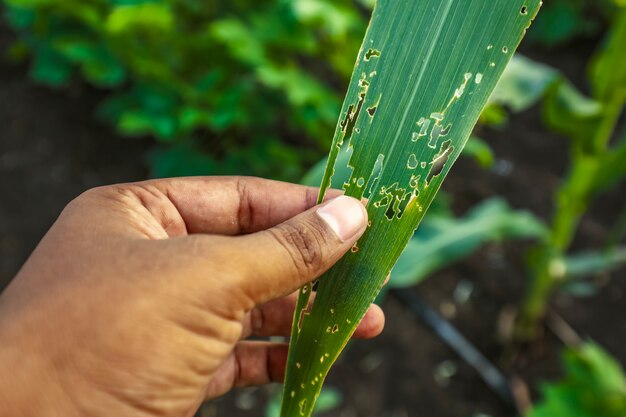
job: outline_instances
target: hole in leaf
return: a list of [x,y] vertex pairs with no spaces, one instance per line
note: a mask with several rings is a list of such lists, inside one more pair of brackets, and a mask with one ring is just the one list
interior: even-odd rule
[[383,197],[373,205],[377,208],[386,207],[385,215],[388,220],[392,220],[397,217],[398,218],[402,217],[402,215],[411,196],[411,192],[407,193],[405,189],[398,187],[398,183],[394,183],[391,187],[381,187],[380,193]]
[[366,94],[364,93],[360,93],[356,107],[352,103],[348,108],[348,110],[344,119],[341,123],[342,129],[346,138],[350,138],[354,129],[359,116],[363,106]]
[[431,122],[429,119],[421,118],[420,119],[417,123],[417,125],[420,129],[420,131],[418,132],[414,132],[412,138],[412,142],[416,142],[422,137],[427,135]]
[[451,124],[445,127],[440,124],[443,119],[443,117],[439,118],[435,118],[436,122],[432,129],[429,144],[430,148],[436,148],[438,140],[443,137],[446,137],[449,133],[451,128]]
[[429,185],[433,178],[439,176],[442,172],[445,166],[448,161],[450,156],[454,149],[454,147],[450,146],[451,141],[447,141],[442,144],[440,151],[433,161],[429,174],[426,181],[426,184]]
[[411,154],[407,162],[407,168],[413,170],[417,168],[419,164],[419,162],[415,154]]
[[378,50],[370,48],[366,53],[365,56],[365,61],[369,61],[371,58],[375,57],[377,58],[381,56],[381,52]]
[[299,402],[300,414],[301,415],[305,415],[306,409],[307,401],[308,400],[304,399]]

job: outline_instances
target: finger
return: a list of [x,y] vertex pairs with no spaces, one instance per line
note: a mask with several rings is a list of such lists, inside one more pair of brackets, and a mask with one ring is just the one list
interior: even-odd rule
[[[117,186],[136,195],[138,200],[167,231],[175,231],[174,235],[197,233],[231,235],[251,233],[275,226],[316,205],[319,188],[249,177],[192,177],[187,178],[161,179]],[[342,194],[340,190],[328,190],[327,197],[331,198]]]
[[[298,295],[298,293],[294,293],[286,297],[271,301],[254,309],[245,316],[244,321],[244,328],[242,334],[243,339],[253,335],[261,337],[276,336],[289,336],[291,332],[291,328]],[[372,305],[365,315],[354,333],[353,337],[360,339],[369,339],[377,336],[382,332],[385,321],[385,317],[381,308],[376,305]],[[312,295],[311,302],[314,302],[315,295]]]
[[212,377],[206,392],[207,400],[224,394],[234,388],[261,385],[273,382],[283,382],[288,351],[288,344],[261,342],[240,342]]
[[273,228],[254,234],[232,238],[232,243],[221,249],[226,256],[238,256],[240,274],[232,280],[233,287],[244,292],[255,306],[291,293],[305,284],[314,280],[333,265],[351,248],[367,227],[367,212],[361,202],[351,197],[340,196],[323,205],[307,211]]

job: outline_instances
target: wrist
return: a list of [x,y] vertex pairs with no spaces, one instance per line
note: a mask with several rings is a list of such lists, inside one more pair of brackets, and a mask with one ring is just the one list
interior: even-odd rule
[[49,417],[78,417],[71,395],[66,391],[57,372],[51,362],[50,358],[46,356],[43,344],[36,343],[35,338],[28,334],[26,329],[18,329],[19,325],[10,322],[10,314],[3,314],[0,308],[0,374],[0,406],[2,410],[1,414],[16,417],[28,417],[32,416]]

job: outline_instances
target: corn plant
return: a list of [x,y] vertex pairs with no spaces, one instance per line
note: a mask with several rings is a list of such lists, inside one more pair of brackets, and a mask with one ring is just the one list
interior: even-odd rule
[[562,356],[566,374],[561,381],[544,384],[541,389],[543,399],[538,405],[527,413],[525,417],[623,417],[626,413],[626,375],[617,360],[597,344],[588,342],[578,347],[567,349]]
[[615,246],[626,233],[624,215],[617,221],[604,253],[586,254],[580,259],[567,256],[582,217],[589,206],[600,193],[611,188],[626,178],[626,135],[618,136],[619,120],[626,102],[626,6],[618,12],[615,23],[604,48],[594,58],[590,71],[593,97],[587,97],[578,92],[571,84],[561,78],[545,95],[544,114],[548,127],[571,138],[571,149],[569,173],[557,192],[554,203],[555,210],[548,238],[531,253],[531,283],[523,305],[517,331],[518,338],[523,341],[533,338],[538,334],[539,326],[553,292],[562,285],[568,283],[568,278],[576,273],[576,268],[591,272],[590,267],[595,266],[597,270],[609,270],[616,265],[624,264],[624,250]]
[[335,133],[319,197],[320,202],[331,182],[338,156],[342,151],[349,153],[350,179],[343,186],[346,194],[358,198],[368,198],[369,228],[351,251],[320,279],[315,301],[311,303],[312,284],[302,287],[294,318],[281,413],[283,417],[310,416],[326,375],[380,289],[384,281],[413,234],[454,162],[461,152],[491,93],[540,6],[540,0],[433,0],[411,1],[379,0],[361,48]]

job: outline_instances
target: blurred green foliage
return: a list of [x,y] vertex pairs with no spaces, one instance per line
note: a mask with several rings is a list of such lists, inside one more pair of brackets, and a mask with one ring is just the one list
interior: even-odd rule
[[428,216],[413,237],[393,270],[391,283],[393,287],[403,287],[415,285],[439,270],[472,254],[485,244],[517,239],[535,239],[546,235],[545,226],[529,212],[513,210],[506,202],[498,198],[492,198],[482,202],[458,219],[441,211],[435,211]]
[[537,42],[550,47],[558,46],[582,37],[594,37],[601,33],[605,27],[605,23],[614,11],[614,0],[551,0],[545,2],[540,13],[528,35],[529,40]]
[[279,0],[218,2],[198,0],[5,0],[7,20],[18,35],[20,41],[10,50],[13,57],[32,56],[30,76],[38,82],[55,87],[67,85],[77,74],[95,87],[113,90],[99,110],[100,115],[114,124],[121,134],[131,136],[154,136],[162,145],[150,156],[155,175],[230,173],[250,174],[295,180],[304,168],[324,153],[339,111],[339,96],[335,90],[341,89],[349,77],[365,26],[362,14],[372,3],[366,0]]
[[622,417],[626,415],[626,377],[623,370],[615,359],[598,345],[593,343],[586,343],[580,347],[566,350],[563,356],[563,361],[566,374],[563,380],[556,383],[543,384],[542,390],[543,401],[528,413],[525,417]]
[[[620,119],[626,104],[626,6],[626,2],[620,0],[622,8],[617,10],[613,17],[613,22],[605,41],[590,63],[589,68],[589,83],[592,91],[589,96],[579,91],[561,75],[554,76],[554,72],[546,69],[540,70],[552,76],[552,82],[545,85],[543,108],[544,121],[548,128],[569,138],[570,154],[568,171],[554,198],[554,213],[547,239],[532,252],[530,260],[532,280],[522,311],[518,332],[522,338],[530,338],[536,334],[552,294],[559,286],[568,283],[565,265],[573,260],[567,254],[577,233],[579,224],[589,206],[602,193],[615,187],[626,179],[626,132],[620,132]],[[624,262],[612,253],[626,232],[619,218],[614,229],[618,233],[610,236],[605,253],[597,257],[606,264],[598,270],[612,269],[611,261],[618,266]],[[601,261],[586,265],[602,265]]]
[[[344,87],[350,75],[366,23],[367,12],[375,0],[237,0],[226,2],[191,0],[4,0],[6,19],[18,35],[19,42],[9,52],[15,59],[31,56],[30,76],[36,81],[54,87],[65,86],[78,77],[97,87],[111,91],[100,107],[98,114],[125,136],[150,136],[157,139],[158,145],[148,158],[154,176],[209,174],[248,174],[290,180],[298,180],[304,169],[324,155],[335,124]],[[557,44],[585,34],[595,33],[611,10],[608,0],[554,0],[545,5],[530,35],[545,44]],[[469,145],[484,166],[494,159],[485,144],[474,140]],[[507,114],[492,106],[482,117],[485,124],[502,124]],[[515,108],[527,93],[523,88],[508,98]]]

